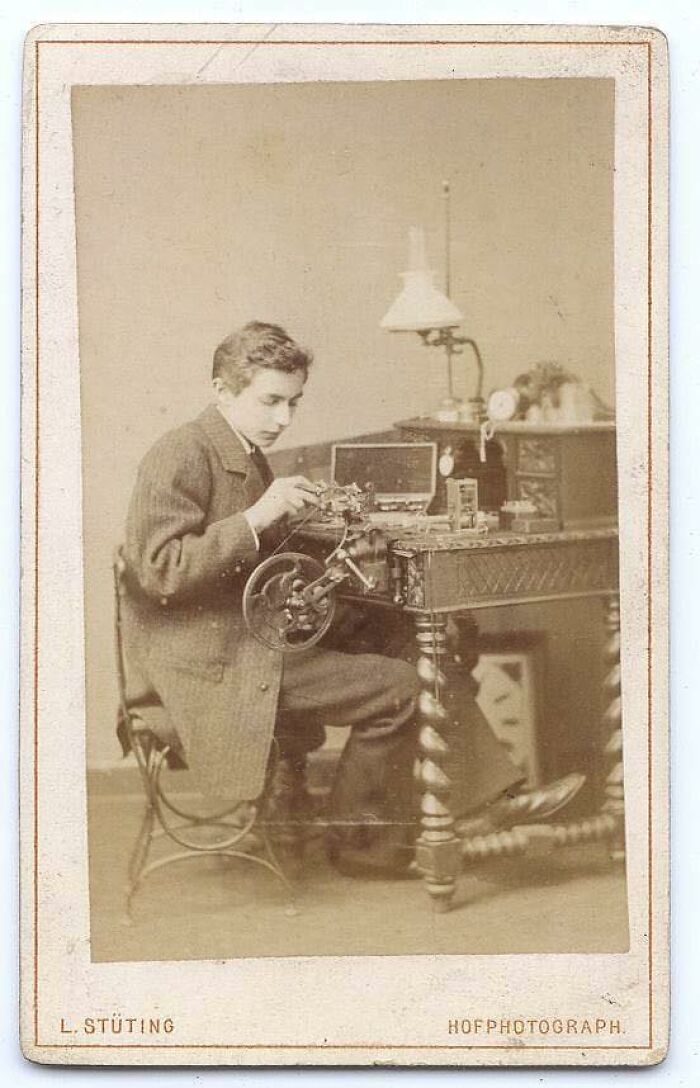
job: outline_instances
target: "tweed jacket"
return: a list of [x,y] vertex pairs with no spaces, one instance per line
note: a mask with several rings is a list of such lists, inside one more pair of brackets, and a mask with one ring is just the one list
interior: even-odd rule
[[124,628],[128,685],[152,687],[176,730],[199,788],[208,795],[253,799],[260,794],[273,736],[282,668],[282,655],[259,644],[245,629],[241,603],[245,580],[260,560],[255,538],[242,511],[251,506],[264,491],[264,482],[240,441],[213,404],[195,420],[164,435],[149,451],[140,467],[128,514],[124,556],[126,562]]

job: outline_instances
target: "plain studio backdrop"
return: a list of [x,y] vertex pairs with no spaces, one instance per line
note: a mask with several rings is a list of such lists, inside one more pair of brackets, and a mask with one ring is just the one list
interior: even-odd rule
[[[394,421],[431,410],[445,393],[445,357],[412,335],[383,333],[378,324],[401,287],[399,274],[408,267],[408,230],[413,225],[425,227],[429,262],[444,287],[443,179],[450,180],[452,195],[451,296],[465,316],[463,331],[478,341],[484,360],[486,394],[540,361],[557,361],[573,371],[611,403],[614,396],[613,269],[613,82],[599,79],[494,79],[399,82],[77,88],[73,100],[83,446],[88,758],[92,766],[115,762],[119,753],[114,734],[116,691],[113,662],[111,557],[121,533],[138,462],[160,434],[197,414],[208,403],[212,350],[231,329],[253,318],[281,323],[317,357],[301,407],[282,444],[289,446],[344,438],[389,428]],[[468,354],[456,367],[460,395],[473,393],[474,371]]]

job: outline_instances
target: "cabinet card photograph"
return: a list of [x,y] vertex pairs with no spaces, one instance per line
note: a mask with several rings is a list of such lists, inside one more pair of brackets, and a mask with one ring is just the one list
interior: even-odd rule
[[37,27],[26,42],[23,202],[22,1049],[35,1062],[107,1065],[646,1065],[663,1059],[667,1037],[666,400],[667,58],[662,34],[637,27],[67,25]]

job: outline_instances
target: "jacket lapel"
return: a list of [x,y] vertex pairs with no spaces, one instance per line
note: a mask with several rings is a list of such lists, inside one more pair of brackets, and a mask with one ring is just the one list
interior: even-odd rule
[[258,463],[255,458],[247,452],[241,441],[215,405],[209,405],[200,415],[197,420],[198,425],[204,430],[215,449],[224,470],[244,476],[248,504],[254,503],[265,491],[274,477],[262,453],[257,451],[262,464]]
[[216,406],[211,404],[197,417],[197,423],[205,432],[215,448],[223,467],[226,471],[239,473],[247,476],[253,467],[250,458],[239,439]]

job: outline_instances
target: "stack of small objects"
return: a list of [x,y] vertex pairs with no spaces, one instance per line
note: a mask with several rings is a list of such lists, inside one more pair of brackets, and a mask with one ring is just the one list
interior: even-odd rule
[[535,533],[556,531],[559,527],[557,519],[539,515],[536,506],[529,500],[508,500],[500,507],[500,529],[508,531],[527,533]]

